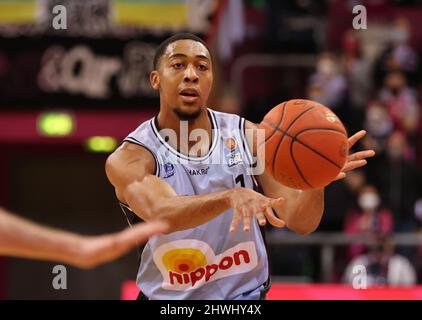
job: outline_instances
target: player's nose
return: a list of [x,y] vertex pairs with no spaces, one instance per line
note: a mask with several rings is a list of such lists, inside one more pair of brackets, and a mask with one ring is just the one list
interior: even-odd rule
[[197,73],[196,72],[195,68],[193,66],[189,65],[185,70],[184,79],[185,82],[194,82],[194,83],[198,82],[199,78]]

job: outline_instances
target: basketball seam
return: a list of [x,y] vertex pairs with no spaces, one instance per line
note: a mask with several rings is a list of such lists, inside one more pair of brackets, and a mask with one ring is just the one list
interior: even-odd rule
[[339,169],[342,169],[342,166],[338,165],[337,163],[321,153],[305,143],[301,141],[297,138],[298,134],[293,138],[292,139],[296,141],[305,147],[309,149],[318,155],[326,160],[333,165]]
[[312,106],[305,110],[300,113],[287,127],[285,132],[277,127],[275,127],[275,131],[279,131],[283,133],[283,134],[279,141],[276,149],[274,153],[273,161],[272,166],[272,172],[275,172],[275,162],[277,157],[277,153],[280,145],[286,134],[287,136],[287,133],[290,127],[302,116],[307,112],[312,109],[316,107]]
[[[281,113],[281,117],[278,123],[275,128],[279,127],[284,117],[285,107],[286,102],[285,101],[281,107],[282,109]],[[276,130],[274,130],[270,135],[269,137],[265,139],[265,143],[266,142],[276,133]],[[269,122],[265,121],[263,122],[267,123]]]
[[304,182],[311,188],[313,188],[313,187],[307,180],[304,176],[299,167],[294,157],[293,150],[293,145],[295,141],[293,138],[290,145],[290,155],[293,162],[295,166],[297,171],[301,177]]
[[[334,129],[324,128],[318,128],[304,129],[294,136],[292,136],[285,131],[277,127],[274,127],[275,131],[278,131],[283,134],[282,138],[286,135],[292,139],[293,140],[299,143],[305,147],[309,149],[339,169],[343,168],[342,167],[332,160],[318,151],[301,141],[297,138],[298,135],[306,131],[319,129],[320,130],[328,130],[338,132],[343,134],[345,133]],[[278,150],[278,146],[275,153],[276,154]],[[274,169],[274,163],[273,165],[273,171]],[[280,143],[281,141],[283,139],[280,139]],[[266,124],[270,125],[269,123]]]
[[297,133],[296,132],[296,136],[306,131],[319,130],[325,131],[323,130],[330,131],[334,131],[340,133],[344,135],[347,135],[343,131],[332,128],[307,128],[302,130]]

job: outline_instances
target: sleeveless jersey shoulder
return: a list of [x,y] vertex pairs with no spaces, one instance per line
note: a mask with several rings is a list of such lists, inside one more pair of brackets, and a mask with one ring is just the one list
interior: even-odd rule
[[160,175],[161,164],[157,156],[157,152],[158,146],[155,135],[152,128],[152,121],[155,119],[153,118],[142,123],[123,140],[124,142],[128,142],[136,144],[145,148],[151,153],[154,158],[156,165],[155,175],[158,176]]
[[252,154],[248,142],[246,126],[246,122],[245,118],[235,114],[226,113],[217,111],[212,111],[220,130],[225,131],[234,135],[238,136],[241,142],[241,148],[242,152],[245,156],[245,161],[248,166],[253,166],[254,162]]

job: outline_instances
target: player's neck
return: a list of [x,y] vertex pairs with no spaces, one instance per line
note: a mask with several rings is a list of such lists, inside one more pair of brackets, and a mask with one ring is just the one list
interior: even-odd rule
[[[188,154],[192,147],[198,143],[198,140],[194,139],[189,139],[191,132],[196,129],[200,129],[204,130],[208,136],[209,145],[203,147],[207,149],[211,146],[212,142],[212,125],[211,120],[208,114],[208,110],[204,108],[197,118],[187,121],[179,118],[179,116],[173,112],[169,110],[161,110],[157,117],[157,124],[158,130],[167,129],[171,129],[176,133],[177,139],[177,146],[176,146],[169,142],[172,146],[180,152],[186,154]],[[188,141],[182,141],[187,139],[180,139],[186,134],[186,126],[187,128],[187,133]],[[201,156],[200,154],[192,155],[193,156]],[[180,130],[185,130],[184,133]]]

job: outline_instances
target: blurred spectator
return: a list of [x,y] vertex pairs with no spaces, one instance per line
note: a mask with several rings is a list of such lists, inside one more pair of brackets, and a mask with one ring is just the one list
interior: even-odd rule
[[[415,203],[414,209],[415,215],[416,218],[418,223],[419,227],[422,227],[422,198],[419,198]],[[422,255],[422,250],[421,253]]]
[[354,170],[349,172],[344,180],[344,182],[347,187],[355,199],[358,195],[361,189],[366,183],[366,177],[364,171],[359,169]]
[[411,160],[411,157],[406,139],[403,133],[397,131],[392,134],[388,138],[385,152],[368,161],[368,167],[367,172],[369,180],[380,188],[380,192],[387,205],[393,212],[396,229],[396,231],[414,231],[416,222],[413,214],[415,201],[421,193],[422,187],[422,179],[420,171]]
[[[358,206],[358,198],[360,190],[366,185],[366,178],[365,171],[361,169],[357,169],[349,172],[345,178],[339,183],[333,183],[326,187],[325,192],[325,209],[321,224],[318,229],[322,231],[327,231],[342,232],[345,222],[345,217],[348,212],[356,212],[360,210]],[[333,272],[333,280],[336,282],[340,281],[346,266],[350,259],[348,251],[343,249],[342,247],[338,247],[335,251],[335,259],[336,263]]]
[[405,133],[410,137],[415,133],[418,127],[419,111],[419,107],[415,91],[411,89],[407,86],[406,78],[404,77],[403,73],[396,71],[388,74],[385,79],[384,86],[380,92],[379,98],[386,106],[392,118],[395,129],[399,130]]
[[411,35],[411,29],[408,20],[404,18],[398,18],[394,20],[392,27],[390,42],[384,52],[380,56],[379,60],[376,62],[375,71],[376,78],[379,84],[385,77],[387,74],[394,71],[400,71],[404,73],[406,77],[412,84],[417,81],[418,65],[419,64],[417,52],[410,46],[409,42]]
[[411,29],[410,24],[408,20],[404,18],[397,18],[393,23],[393,29],[391,33],[392,48],[391,55],[391,63],[397,66],[399,70],[410,73],[414,72],[417,68],[418,61],[418,57],[416,51],[410,46],[409,42],[411,35]]
[[[378,191],[373,185],[367,185],[362,187],[359,193],[358,200],[358,208],[355,212],[354,210],[348,213],[345,220],[344,232],[349,235],[370,235],[374,233],[386,234],[393,231],[393,217],[391,211],[381,206],[381,199]],[[353,258],[364,252],[366,246],[359,244],[354,244],[349,247],[349,258]]]
[[[422,238],[422,198],[419,198],[415,203],[414,211],[418,226],[416,233],[418,235]],[[421,244],[417,249],[416,255],[412,261],[415,261],[415,264],[417,268],[418,278],[418,283],[422,282],[422,241]]]
[[[416,136],[415,146],[416,150],[417,163],[422,170],[422,126],[419,126],[419,131]],[[420,115],[420,117],[419,122],[422,123],[422,115]]]
[[338,232],[342,230],[344,223],[344,217],[347,211],[356,206],[358,192],[362,186],[366,183],[366,178],[365,173],[361,170],[357,169],[349,172],[346,177],[342,182],[330,184],[325,190],[325,211],[320,225],[318,230],[323,231],[329,231]]
[[371,78],[372,80],[370,61],[362,56],[361,45],[357,36],[355,30],[349,30],[343,35],[341,63],[346,77],[349,90],[350,107],[354,111],[350,113],[353,128],[358,127],[361,123],[366,105],[372,86]]
[[329,52],[326,52],[321,54],[318,60],[315,73],[310,78],[308,89],[308,98],[314,100],[331,108],[339,115],[341,119],[344,119],[343,115],[345,111],[344,106],[347,91],[346,80],[340,70],[340,67],[335,55]]
[[352,260],[347,267],[344,276],[344,281],[347,283],[352,284],[357,275],[354,271],[355,267],[362,266],[366,268],[366,281],[367,287],[376,286],[411,286],[416,284],[416,272],[410,261],[405,257],[395,253],[393,244],[389,237],[382,235],[377,237],[369,248],[369,253],[361,255]]
[[[378,153],[382,152],[385,148],[386,141],[389,135],[393,129],[393,123],[391,117],[386,108],[381,101],[372,101],[369,105],[366,111],[364,124],[364,128],[368,133],[365,143],[369,143],[366,147],[373,149]],[[368,140],[372,140],[370,143]]]

